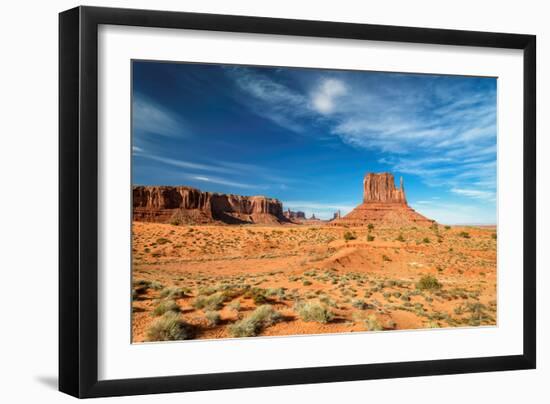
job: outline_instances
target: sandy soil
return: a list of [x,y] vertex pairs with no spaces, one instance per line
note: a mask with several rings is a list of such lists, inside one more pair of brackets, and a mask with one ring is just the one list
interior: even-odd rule
[[[240,335],[231,327],[250,318],[257,307],[268,304],[279,314],[270,321],[260,321],[248,335],[285,335],[372,331],[422,328],[496,325],[496,229],[492,227],[450,227],[441,225],[430,228],[349,228],[327,225],[247,226],[176,226],[165,224],[133,222],[133,342],[163,339],[152,335],[150,329],[163,315],[160,306],[170,300],[175,302],[171,310],[177,313],[187,332],[185,338],[227,338]],[[314,312],[309,319],[303,305]]]

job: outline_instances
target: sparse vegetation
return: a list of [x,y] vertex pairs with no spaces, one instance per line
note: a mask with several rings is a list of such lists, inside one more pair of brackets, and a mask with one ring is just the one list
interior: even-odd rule
[[325,324],[329,322],[334,318],[334,314],[323,305],[319,303],[311,302],[298,302],[295,306],[296,311],[302,320],[308,322],[313,321]]
[[469,233],[465,231],[461,231],[459,234],[459,236],[463,238],[468,239],[470,238],[470,234]]
[[370,315],[369,315],[365,321],[365,324],[368,331],[380,331],[384,330],[376,315],[372,314]]
[[205,314],[205,316],[210,326],[214,326],[219,324],[221,320],[221,318],[220,314],[216,311],[207,311]]
[[188,326],[181,319],[179,314],[172,311],[168,311],[163,316],[153,321],[153,322],[147,331],[147,341],[163,341],[180,340],[192,338],[192,334]]
[[168,312],[176,312],[176,313],[180,311],[180,308],[178,304],[173,300],[161,300],[158,304],[153,310],[152,314],[155,316],[161,316]]
[[196,297],[192,304],[193,307],[197,309],[218,310],[222,308],[226,298],[223,293],[219,292],[209,295],[200,295]]
[[344,239],[347,241],[355,240],[358,237],[355,234],[349,231],[346,231],[344,234]]
[[396,239],[396,241],[403,242],[405,242],[405,239],[402,233],[400,233]]
[[255,336],[265,327],[267,327],[281,320],[281,315],[269,305],[262,305],[254,310],[249,316],[229,326],[228,330],[233,337],[248,337]]
[[433,276],[429,275],[424,275],[416,284],[416,288],[420,290],[436,290],[441,288],[441,285],[437,279]]
[[374,241],[375,240],[375,236],[373,236],[370,234],[368,234],[367,237],[367,241],[370,242]]

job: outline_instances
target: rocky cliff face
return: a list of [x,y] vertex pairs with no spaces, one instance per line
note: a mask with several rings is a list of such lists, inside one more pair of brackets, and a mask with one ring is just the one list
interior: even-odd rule
[[363,186],[363,203],[394,203],[407,204],[403,183],[403,179],[400,180],[400,189],[395,188],[394,176],[390,173],[369,173],[364,177]]
[[244,223],[274,223],[287,221],[283,214],[281,202],[276,199],[259,196],[245,196],[204,192],[194,188],[182,186],[134,186],[133,191],[133,220],[142,221],[187,223],[191,224],[200,223],[221,222],[233,224]]

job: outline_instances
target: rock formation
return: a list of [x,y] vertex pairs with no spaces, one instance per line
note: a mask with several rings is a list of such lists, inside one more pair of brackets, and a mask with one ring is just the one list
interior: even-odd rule
[[288,219],[294,221],[298,221],[305,220],[306,218],[305,213],[301,211],[293,211],[289,209],[288,209],[284,211],[283,215]]
[[333,216],[332,220],[336,220],[341,218],[341,213],[339,209],[338,211],[333,214]]
[[358,226],[366,225],[370,223],[374,225],[379,224],[391,226],[403,226],[412,225],[429,226],[434,222],[418,213],[407,204],[404,187],[403,179],[400,180],[400,187],[396,188],[393,175],[390,173],[368,173],[365,177],[363,183],[363,203],[358,206],[348,214],[340,219],[333,220],[331,224]]
[[279,200],[262,196],[245,196],[204,192],[194,188],[183,186],[133,186],[133,220],[167,223],[192,224],[200,224],[220,222],[231,224],[258,223],[271,224],[289,222],[283,214],[282,204]]
[[400,179],[400,189],[395,188],[394,178],[391,173],[368,173],[365,177],[363,183],[363,203],[392,203],[407,204],[405,194],[403,182],[403,178]]

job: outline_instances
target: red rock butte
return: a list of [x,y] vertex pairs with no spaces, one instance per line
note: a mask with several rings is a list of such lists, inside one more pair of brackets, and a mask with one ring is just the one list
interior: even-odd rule
[[262,196],[246,196],[205,192],[186,186],[133,186],[133,220],[140,221],[180,224],[208,224],[212,223],[243,224],[251,223],[274,224],[289,222],[289,218],[284,217],[282,204],[279,200]]
[[363,226],[370,223],[374,225],[379,224],[391,226],[403,226],[412,225],[429,226],[435,222],[418,213],[407,204],[404,186],[402,177],[400,180],[400,187],[396,189],[394,177],[391,173],[367,173],[363,182],[363,203],[358,206],[345,216],[332,222],[334,224],[340,225]]

